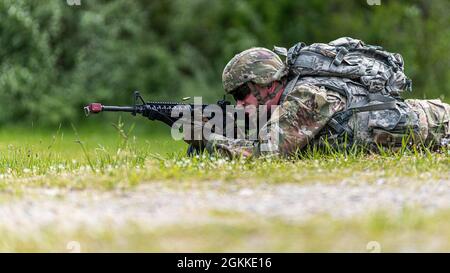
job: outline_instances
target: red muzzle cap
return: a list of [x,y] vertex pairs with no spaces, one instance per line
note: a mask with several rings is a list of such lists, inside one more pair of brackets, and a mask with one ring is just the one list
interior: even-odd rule
[[86,115],[89,115],[91,113],[98,113],[102,111],[102,107],[103,107],[101,103],[92,103],[85,107],[84,108]]

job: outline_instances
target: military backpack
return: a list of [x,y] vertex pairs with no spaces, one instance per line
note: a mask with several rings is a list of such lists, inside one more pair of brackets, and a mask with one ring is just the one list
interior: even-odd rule
[[398,144],[409,129],[418,130],[418,124],[417,117],[413,114],[400,96],[403,91],[412,91],[412,81],[405,75],[403,57],[399,54],[385,51],[381,46],[367,45],[360,40],[347,37],[343,37],[327,43],[316,43],[309,45],[301,42],[288,49],[275,47],[274,51],[278,54],[286,57],[286,68],[289,72],[290,81],[284,92],[283,96],[290,92],[295,85],[302,84],[310,84],[327,88],[341,94],[347,98],[347,104],[346,109],[335,114],[320,134],[330,139],[341,139],[345,135],[349,142],[353,142],[354,127],[348,123],[356,114],[360,114],[366,118],[370,132],[373,136],[375,142],[385,141]]

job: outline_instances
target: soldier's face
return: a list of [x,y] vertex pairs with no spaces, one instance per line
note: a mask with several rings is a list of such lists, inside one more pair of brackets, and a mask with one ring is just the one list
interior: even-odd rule
[[257,97],[254,94],[254,92],[249,92],[244,97],[243,95],[240,99],[236,99],[236,105],[239,107],[244,107],[247,114],[254,114],[259,105],[264,105],[269,106],[265,109],[270,110],[278,105],[283,88],[280,90],[277,95],[271,98],[269,96],[270,93],[275,92],[275,88],[281,83],[275,82],[270,86],[261,86],[251,83],[247,83],[252,85],[251,88],[252,89],[259,93],[260,98],[264,101],[258,101]]
[[[270,105],[277,104],[279,101],[279,96],[275,96],[274,98],[270,99],[268,95],[275,91],[276,87],[281,83],[275,82],[272,85],[268,86],[261,86],[257,84],[252,83],[248,83],[248,85],[251,85],[251,89],[252,89],[259,93],[260,98],[264,101],[258,101],[253,92],[249,92],[244,96],[238,99],[236,99],[236,105],[245,107],[251,105],[256,107],[260,104]],[[280,95],[281,93],[282,89],[281,91],[280,89]]]
[[254,93],[250,93],[245,96],[245,97],[241,99],[236,101],[236,105],[238,106],[242,106],[243,107],[251,105],[256,106],[259,104],[257,98],[252,94]]

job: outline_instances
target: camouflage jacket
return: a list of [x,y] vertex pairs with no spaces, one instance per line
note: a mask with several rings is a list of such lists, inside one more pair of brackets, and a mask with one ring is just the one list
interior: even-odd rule
[[[231,157],[269,155],[290,155],[310,144],[323,142],[321,133],[334,114],[346,108],[347,101],[345,97],[336,92],[318,86],[306,84],[299,84],[283,97],[275,111],[260,133],[257,141],[242,139],[233,139],[213,134],[205,147],[210,152],[216,152]],[[395,126],[391,126],[394,118],[388,112],[377,111],[353,114],[348,123],[354,133],[354,143],[390,146],[401,144],[407,131],[413,128],[413,138],[414,142],[442,144],[450,138],[450,105],[443,103],[439,100],[408,100],[397,102],[398,111],[407,122],[397,122]]]

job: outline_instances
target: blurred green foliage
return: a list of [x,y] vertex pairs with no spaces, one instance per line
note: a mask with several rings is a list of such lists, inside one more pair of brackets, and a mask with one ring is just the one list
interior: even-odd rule
[[355,1],[334,0],[328,1],[311,0],[307,1],[223,0],[178,0],[158,1],[136,0],[94,1],[80,0],[81,6],[72,6],[61,0],[34,1],[18,0],[0,0],[0,106],[2,110],[0,124],[16,122],[20,120],[36,122],[40,124],[55,124],[80,121],[84,118],[80,107],[91,101],[119,104],[129,103],[132,90],[141,90],[147,99],[164,99],[178,100],[183,96],[203,95],[207,102],[212,102],[223,93],[221,87],[221,73],[224,66],[234,54],[249,47],[260,46],[271,48],[275,45],[288,47],[299,41],[308,43],[329,41],[341,36],[349,36],[361,39],[370,44],[378,44],[390,51],[401,53],[405,60],[407,74],[414,80],[414,91],[410,96],[419,98],[450,97],[450,71],[449,67],[450,37],[450,1],[444,0],[381,1],[380,6],[369,6],[365,0]]

